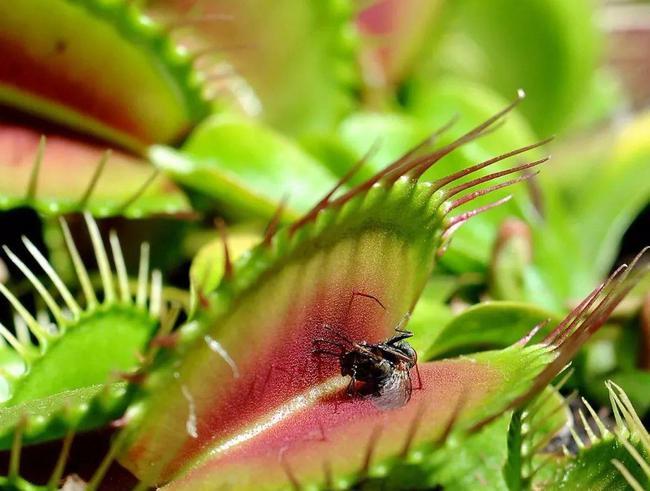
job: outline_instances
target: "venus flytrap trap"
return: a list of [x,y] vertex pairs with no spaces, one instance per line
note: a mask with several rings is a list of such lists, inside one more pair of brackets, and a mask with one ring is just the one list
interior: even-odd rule
[[[18,5],[3,4],[0,13],[1,44],[6,59],[0,72],[0,100],[73,128],[95,135],[135,151],[143,151],[150,143],[175,141],[182,136],[199,120],[207,115],[209,107],[202,95],[202,85],[189,56],[176,47],[165,30],[140,13],[130,2],[90,0],[29,0]],[[132,87],[137,87],[148,95],[144,97]],[[119,51],[120,57],[111,56]],[[113,60],[105,64],[101,60]]]
[[[436,252],[444,248],[454,228],[485,207],[448,217],[458,206],[521,180],[517,178],[471,191],[475,187],[540,163],[523,164],[458,184],[457,180],[503,159],[534,147],[524,148],[484,162],[432,183],[417,184],[418,177],[438,160],[463,143],[479,136],[511,110],[511,106],[448,146],[420,157],[408,154],[369,180],[338,196],[331,193],[302,218],[289,226],[280,229],[233,267],[232,275],[225,278],[212,296],[212,306],[198,316],[199,326],[180,334],[180,342],[153,371],[143,388],[143,398],[130,411],[131,416],[142,422],[135,425],[137,438],[128,454],[128,461],[139,466],[137,456],[143,455],[149,462],[142,471],[170,475],[164,466],[179,467],[178,463],[164,461],[185,446],[191,454],[221,433],[226,437],[228,429],[202,428],[201,421],[235,417],[239,421],[248,410],[247,420],[252,422],[283,401],[290,400],[315,383],[324,382],[335,364],[325,359],[318,370],[311,352],[313,339],[327,336],[325,324],[344,330],[350,338],[376,342],[387,338],[406,312],[411,310],[435,260]],[[214,354],[205,343],[206,334],[217,340],[236,362],[242,377],[234,381],[229,367],[223,363],[206,374],[200,367],[205,363],[213,365]],[[199,439],[187,439],[187,433],[173,430],[174,425],[187,419],[187,398],[180,391],[182,387],[194,397]],[[350,295],[356,291],[374,296],[387,308],[385,312],[373,302],[360,298],[353,301],[349,319],[346,312]],[[266,310],[257,307],[272,291],[275,301]],[[266,393],[271,400],[262,405],[246,397],[247,393],[260,398]],[[156,422],[156,406],[167,408],[160,416],[170,423]],[[251,332],[246,338],[238,325],[246,325]],[[307,367],[306,373],[286,373],[303,366]],[[163,386],[176,387],[175,391],[157,389]],[[269,357],[271,361],[262,365],[258,360]]]
[[85,142],[50,132],[46,135],[25,126],[0,123],[0,169],[3,178],[0,182],[0,209],[8,210],[20,207],[30,207],[45,216],[56,216],[60,214],[87,211],[98,217],[113,216],[125,216],[131,218],[141,218],[158,214],[177,215],[190,212],[191,208],[186,197],[169,179],[150,167],[141,159],[117,150],[106,149],[97,143]]
[[[648,434],[625,393],[615,384],[608,382],[607,386],[611,399],[611,406],[615,418],[613,424],[606,424],[586,400],[582,399],[583,409],[578,409],[576,422],[570,427],[568,442],[563,448],[563,455],[549,454],[545,456],[545,468],[540,472],[541,476],[537,481],[537,485],[552,489],[569,489],[584,488],[600,490],[611,489],[632,489],[636,491],[646,489],[650,481],[650,474],[648,470]],[[573,451],[566,449],[569,445],[573,447]]]
[[[110,266],[109,257],[96,224],[90,215],[86,214],[86,221],[101,279],[101,289],[95,290],[65,221],[61,220],[64,236],[84,298],[83,304],[78,301],[42,253],[26,238],[22,238],[26,251],[43,271],[32,271],[16,252],[4,247],[8,258],[26,277],[49,310],[49,315],[37,318],[1,283],[0,293],[17,312],[16,337],[10,329],[0,324],[0,333],[8,344],[21,359],[24,368],[17,373],[3,372],[3,380],[7,386],[7,395],[0,408],[0,447],[9,448],[19,427],[23,444],[63,437],[70,428],[83,430],[103,425],[121,415],[126,405],[127,387],[120,374],[128,374],[138,366],[138,355],[142,353],[159,325],[162,309],[160,273],[154,270],[149,278],[148,244],[143,244],[136,292],[131,292],[121,247],[116,234],[110,233],[110,245],[115,271]],[[62,301],[57,301],[46,285],[39,278],[43,272]],[[30,335],[37,341],[32,343]]]
[[[615,274],[605,286],[598,288],[548,336],[545,343],[526,347],[522,341],[502,351],[473,355],[469,358],[420,364],[423,389],[414,391],[412,400],[405,406],[394,411],[379,411],[367,400],[350,400],[340,383],[334,386],[327,382],[320,385],[321,397],[311,391],[285,405],[280,411],[258,421],[253,426],[210,450],[192,466],[169,484],[168,489],[209,489],[216,484],[235,484],[240,488],[266,486],[270,489],[288,487],[292,482],[304,485],[332,482],[353,483],[365,477],[378,477],[392,467],[406,461],[416,463],[443,443],[451,430],[478,429],[510,407],[516,407],[541,390],[560,369],[578,341],[601,326],[608,312],[643,271],[632,266],[631,274]],[[532,404],[545,406],[541,419],[547,419],[563,407],[560,401],[548,406],[546,397]],[[266,484],[262,484],[254,477],[261,467],[265,469]],[[343,442],[368,442],[349,448],[341,455]],[[265,404],[265,398],[275,396],[277,391],[261,395],[256,404]],[[540,447],[540,439],[533,439],[529,444]],[[556,428],[550,427],[543,435],[552,435]],[[442,383],[448,376],[455,381],[450,384]],[[331,393],[338,386],[338,394]]]
[[[542,331],[531,322],[529,334],[504,349],[418,364],[418,384],[401,407],[382,411],[370,398],[349,391],[350,381],[341,376],[340,359],[316,357],[314,341],[337,333],[351,340],[378,343],[388,339],[412,310],[437,258],[443,253],[454,231],[468,219],[505,201],[498,192],[530,176],[508,176],[541,165],[543,158],[473,178],[472,174],[546,143],[534,144],[497,156],[432,182],[418,182],[424,172],[456,148],[489,132],[514,106],[516,102],[450,144],[428,153],[421,153],[427,141],[368,180],[348,190],[340,190],[349,174],[303,217],[283,227],[274,219],[261,243],[233,264],[225,248],[223,277],[217,288],[199,301],[192,321],[169,335],[166,330],[151,344],[152,349],[128,390],[111,397],[113,411],[97,410],[95,385],[102,387],[110,370],[102,366],[102,381],[79,381],[74,375],[58,386],[47,383],[47,371],[32,389],[34,402],[65,391],[71,385],[92,391],[80,395],[81,404],[56,402],[47,407],[35,430],[11,404],[13,394],[6,409],[14,417],[7,430],[17,460],[21,443],[62,436],[71,428],[83,430],[121,416],[128,401],[134,400],[120,421],[124,427],[89,487],[95,489],[115,455],[141,482],[141,486],[165,484],[167,489],[213,489],[215,485],[233,485],[240,489],[281,489],[292,486],[349,487],[397,474],[405,489],[418,483],[417,473],[402,472],[405,465],[416,468],[441,451],[452,434],[459,442],[537,396],[573,357],[578,349],[605,321],[615,307],[648,270],[641,253],[629,267],[623,265],[556,326]],[[64,232],[91,320],[103,313],[124,328],[142,334],[128,351],[129,367],[135,368],[134,350],[142,350],[155,329],[161,304],[159,276],[152,284],[151,316],[144,311],[149,273],[146,259],[141,262],[135,306],[117,236],[110,239],[117,277],[115,281],[102,240],[92,219],[86,215],[104,296],[98,298],[66,226]],[[2,289],[43,344],[69,350],[58,357],[54,349],[42,350],[19,381],[40,376],[33,367],[52,362],[62,366],[108,331],[90,328],[85,343],[73,344],[85,314],[33,246],[27,246],[63,298],[67,307],[64,311],[12,250],[8,257],[26,274],[60,326],[51,340],[6,288]],[[145,320],[139,327],[119,316],[120,309]],[[19,382],[9,392],[29,394],[29,382]],[[460,208],[483,197],[493,200],[469,210]],[[9,334],[6,338],[19,350],[28,350]],[[16,486],[20,479],[14,468],[9,477]],[[122,341],[110,351],[128,349]],[[266,470],[263,484],[257,477],[260,469]],[[82,415],[70,419],[70,407]]]
[[617,438],[635,462],[627,464],[617,459],[612,460],[612,463],[625,479],[630,486],[636,491],[644,489],[643,482],[647,486],[650,481],[650,436],[640,419],[625,392],[610,380],[606,385],[609,392],[618,430],[616,434]]
[[[126,447],[119,460],[147,484],[168,483],[168,489],[210,489],[217,485],[236,485],[239,489],[282,488],[294,484],[327,486],[328,481],[354,483],[440,448],[450,432],[476,431],[511,408],[516,408],[541,391],[560,371],[582,343],[601,326],[616,305],[645,272],[644,267],[623,268],[588,297],[539,344],[525,345],[538,330],[504,350],[418,365],[422,386],[403,407],[388,412],[377,409],[369,398],[350,397],[336,359],[315,357],[313,340],[330,338],[332,329],[353,340],[375,343],[387,339],[415,302],[435,260],[447,244],[454,229],[476,213],[490,209],[490,205],[448,216],[458,206],[522,180],[517,178],[494,184],[493,180],[542,163],[535,161],[457,184],[457,180],[487,166],[535,147],[531,145],[473,166],[433,183],[417,183],[426,169],[461,144],[481,135],[509,111],[511,106],[451,144],[421,157],[411,152],[369,180],[337,196],[333,191],[300,220],[280,229],[233,266],[191,324],[179,331],[176,343],[164,349],[139,390],[139,396],[127,412]],[[218,341],[222,354],[210,348],[207,338]],[[254,477],[264,467],[264,484]],[[361,442],[344,448],[343,441]]]

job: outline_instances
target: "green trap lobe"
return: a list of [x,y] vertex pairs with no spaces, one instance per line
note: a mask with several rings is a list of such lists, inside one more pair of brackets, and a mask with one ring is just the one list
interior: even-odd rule
[[[131,369],[137,365],[137,356],[136,347],[144,347],[157,322],[145,312],[129,307],[114,306],[84,316],[75,324],[74,328],[66,332],[65,336],[52,343],[48,348],[47,356],[38,359],[31,365],[27,374],[15,387],[11,399],[4,404],[8,407],[30,400],[45,397],[50,394],[80,388],[101,382],[109,374],[117,376],[119,372]],[[120,350],[113,347],[119,341],[122,346],[133,348]],[[132,329],[134,325],[140,326],[140,329]],[[93,352],[93,356],[88,356],[89,350]]]

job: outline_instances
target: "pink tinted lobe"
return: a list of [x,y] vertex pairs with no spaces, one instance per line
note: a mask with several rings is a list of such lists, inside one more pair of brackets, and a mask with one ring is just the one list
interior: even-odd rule
[[47,99],[76,110],[80,114],[100,121],[106,125],[136,137],[144,143],[154,143],[145,124],[134,117],[132,111],[109,94],[100,93],[97,89],[100,85],[93,84],[88,78],[80,79],[68,74],[76,74],[75,67],[55,62],[61,51],[65,49],[65,42],[61,41],[53,47],[51,57],[46,60],[35,58],[19,43],[10,38],[4,37],[0,34],[0,50],[3,54],[0,66],[0,84],[5,84],[24,92],[32,93],[42,98]]
[[[37,182],[36,197],[44,199],[59,199],[68,203],[73,203],[79,200],[88,188],[100,162],[108,147],[87,139],[74,138],[50,132],[43,134],[33,128],[12,124],[0,124],[0,171],[4,179],[0,184],[0,192],[16,198],[25,196],[34,164],[38,154],[41,136],[46,137],[42,161]],[[141,159],[113,149],[90,200],[103,199],[115,204],[123,202],[135,193],[152,174],[152,168]],[[169,179],[159,178],[148,188],[162,194],[178,194],[178,189]]]
[[414,391],[411,400],[402,408],[385,411],[378,410],[369,399],[349,398],[344,390],[289,418],[248,441],[213,455],[202,462],[176,483],[170,484],[169,489],[202,489],[205,484],[216,485],[229,482],[258,483],[262,472],[270,486],[278,488],[277,483],[289,480],[287,473],[297,480],[326,482],[324,467],[337,475],[361,472],[373,462],[408,451],[424,439],[430,441],[442,437],[450,423],[472,416],[498,387],[502,379],[501,375],[487,365],[461,360],[425,363],[420,365],[422,388]]
[[[187,391],[193,395],[197,408],[197,438],[186,438],[173,460],[166,466],[162,474],[168,478],[201,451],[237,434],[299,394],[331,377],[341,374],[337,356],[314,355],[314,340],[319,338],[337,341],[336,331],[353,341],[377,342],[390,336],[397,323],[389,305],[384,309],[374,300],[358,296],[350,303],[352,291],[372,292],[378,298],[382,298],[379,288],[350,283],[334,285],[330,283],[320,287],[303,302],[303,297],[290,307],[282,318],[258,319],[266,324],[254,335],[241,340],[244,344],[236,360],[240,375],[238,379],[230,375],[226,378],[222,370],[214,370],[210,373],[200,369],[194,369],[187,379],[181,374]],[[133,459],[138,460],[147,453],[147,448],[157,435],[143,435],[143,439],[128,452]],[[211,357],[214,365],[221,363],[216,354],[202,350],[203,363],[209,364]],[[184,432],[183,420],[176,431]]]

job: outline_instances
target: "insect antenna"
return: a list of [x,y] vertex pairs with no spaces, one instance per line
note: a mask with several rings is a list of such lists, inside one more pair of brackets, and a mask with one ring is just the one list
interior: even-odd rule
[[384,305],[376,296],[362,292],[357,291],[353,291],[349,300],[344,319],[346,323],[349,321],[353,303],[355,298],[359,297],[366,298],[372,300],[376,303],[386,312],[387,308]]
[[349,304],[349,306],[348,310],[349,310],[354,299],[354,298],[358,296],[371,299],[375,301],[378,305],[382,307],[382,309],[387,310],[383,303],[375,296],[366,293],[355,291],[352,294]]

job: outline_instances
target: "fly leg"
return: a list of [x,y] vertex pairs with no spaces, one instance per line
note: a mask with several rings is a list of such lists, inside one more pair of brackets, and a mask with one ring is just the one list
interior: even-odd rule
[[421,378],[417,361],[418,361],[417,355],[417,351],[415,354],[415,364],[414,364],[418,381],[418,385],[417,389],[420,390],[422,389],[422,382]]
[[[327,324],[324,324],[323,327],[325,329],[332,333],[335,337],[339,339],[345,343],[352,345],[354,344],[348,337]],[[321,339],[323,338],[318,338]],[[337,343],[340,344],[342,343]]]
[[[312,354],[319,356],[324,354],[336,357],[340,357],[346,351],[344,346],[339,342],[322,338],[317,338],[312,341]],[[335,351],[335,349],[339,351]]]
[[385,311],[387,310],[383,303],[379,299],[373,295],[357,291],[353,291],[350,298],[345,315],[344,320],[346,324],[349,322],[353,304],[355,298],[359,297],[366,298],[372,300],[377,304]]
[[406,402],[410,401],[412,395],[413,389],[413,385],[412,380],[409,373],[408,380],[408,389]]

